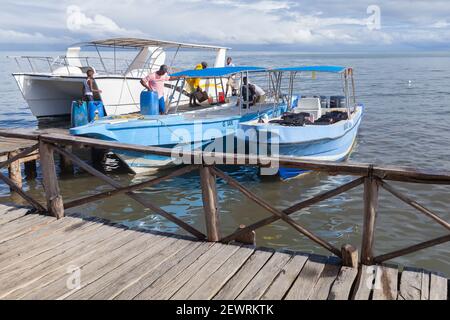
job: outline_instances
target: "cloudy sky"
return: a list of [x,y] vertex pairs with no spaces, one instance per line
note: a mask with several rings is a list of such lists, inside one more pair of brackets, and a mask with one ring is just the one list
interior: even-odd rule
[[450,0],[382,0],[378,1],[312,0],[291,1],[287,0],[109,0],[102,1],[54,0],[29,1],[21,0],[0,0],[0,49],[28,48],[32,49],[59,48],[83,40],[122,36],[145,37],[171,40],[228,45],[234,48],[290,48],[307,51],[350,50],[450,50]]

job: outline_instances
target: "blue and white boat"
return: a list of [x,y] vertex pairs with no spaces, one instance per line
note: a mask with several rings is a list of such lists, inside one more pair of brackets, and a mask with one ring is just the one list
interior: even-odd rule
[[[265,68],[253,67],[227,67],[223,68],[211,68],[203,70],[188,70],[171,75],[181,77],[174,87],[172,97],[176,96],[176,92],[183,92],[186,79],[193,78],[199,78],[208,80],[214,84],[216,94],[200,107],[196,109],[190,109],[178,104],[165,115],[144,115],[110,116],[95,120],[86,125],[73,128],[69,132],[74,135],[147,146],[154,146],[170,148],[174,150],[197,150],[202,149],[218,138],[225,142],[227,136],[233,139],[240,123],[257,119],[263,116],[270,119],[278,117],[287,110],[287,104],[269,95],[265,101],[245,109],[242,99],[235,96],[230,96],[224,81],[231,79],[241,87],[243,77],[264,72]],[[154,171],[175,164],[177,158],[113,150],[128,166],[134,173],[144,173]]]
[[[363,115],[364,107],[356,103],[353,76],[353,69],[339,66],[309,66],[305,67],[297,67],[273,69],[272,72],[289,75],[289,89],[288,100],[293,91],[295,76],[299,74],[311,72],[315,74],[322,72],[340,75],[343,81],[343,96],[330,97],[329,103],[327,98],[322,96],[300,98],[296,103],[288,106],[289,114],[271,120],[262,118],[240,123],[240,128],[247,133],[245,137],[247,143],[256,144],[259,150],[263,150],[276,157],[296,157],[305,160],[330,161],[341,161],[347,158],[352,151]],[[281,179],[288,179],[296,177],[307,171],[299,169],[279,167],[278,172]],[[255,134],[249,134],[252,130]]]

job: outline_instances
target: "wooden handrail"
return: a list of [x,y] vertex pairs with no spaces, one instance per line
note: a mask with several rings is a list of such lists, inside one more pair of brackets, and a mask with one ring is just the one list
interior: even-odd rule
[[[188,232],[202,240],[230,242],[278,220],[283,220],[304,235],[339,257],[351,260],[353,265],[357,255],[356,249],[345,246],[340,250],[302,226],[288,215],[352,189],[364,183],[364,215],[361,254],[361,263],[368,264],[379,263],[426,248],[449,241],[450,234],[402,249],[373,257],[378,200],[378,190],[380,186],[398,198],[432,219],[450,231],[450,224],[435,213],[408,197],[386,182],[386,180],[426,184],[437,184],[450,185],[450,173],[390,166],[386,167],[360,163],[337,163],[318,161],[305,161],[299,158],[283,157],[266,157],[251,155],[212,153],[197,151],[184,151],[178,155],[193,162],[164,176],[124,187],[118,182],[95,169],[64,148],[68,146],[86,146],[101,149],[123,150],[172,157],[177,155],[170,149],[127,144],[82,137],[77,137],[56,133],[0,130],[0,136],[40,141],[39,143],[22,151],[0,165],[5,166],[23,157],[39,148],[47,201],[47,211],[60,218],[66,209],[119,194],[125,194],[160,215],[173,222]],[[215,164],[269,166],[274,163],[281,166],[342,175],[359,176],[358,178],[334,189],[320,194],[282,210],[277,209],[246,188],[234,179],[217,168]],[[185,174],[196,169],[200,169],[207,235],[153,204],[134,192],[145,187],[153,186],[165,180]],[[246,227],[242,226],[231,235],[221,238],[216,189],[216,176],[224,180],[233,187],[238,189],[247,197],[269,212],[273,215]],[[59,190],[53,156],[54,150],[84,170],[112,186],[112,190],[63,203]],[[0,173],[0,178],[35,207],[39,211],[45,211],[46,209],[32,198],[26,195],[20,187],[16,185],[8,178]]]

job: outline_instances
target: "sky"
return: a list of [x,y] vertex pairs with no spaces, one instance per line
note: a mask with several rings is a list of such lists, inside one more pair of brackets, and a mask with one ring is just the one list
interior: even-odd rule
[[450,0],[385,0],[375,1],[353,0],[303,0],[299,1],[279,0],[110,0],[103,1],[53,0],[28,1],[22,0],[0,0],[0,49],[6,50],[25,49],[35,50],[62,49],[71,44],[87,40],[115,37],[136,37],[222,45],[227,45],[235,49],[296,50],[325,52],[334,51],[403,51],[416,50],[429,51],[450,49]]

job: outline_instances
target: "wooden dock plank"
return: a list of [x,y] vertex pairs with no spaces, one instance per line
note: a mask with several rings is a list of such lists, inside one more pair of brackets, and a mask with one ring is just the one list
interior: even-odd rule
[[397,300],[398,292],[398,268],[393,266],[377,266],[376,273],[376,283],[373,289],[373,295],[372,300]]
[[286,264],[292,257],[290,254],[275,252],[269,260],[259,271],[252,280],[238,296],[236,300],[256,300],[261,298],[272,283],[273,281],[283,269]]
[[336,280],[339,274],[341,267],[340,265],[331,264],[327,263],[324,268],[321,274],[319,279],[314,287],[312,294],[307,298],[310,300],[327,300],[331,290],[332,285]]
[[398,300],[421,300],[422,280],[422,270],[414,268],[405,268],[401,274],[400,279],[400,288],[398,296]]
[[281,271],[264,294],[261,298],[261,300],[279,300],[283,299],[286,294],[291,287],[294,282],[308,259],[308,255],[294,255],[290,261],[283,267]]
[[300,273],[296,280],[287,294],[285,300],[307,300],[311,295],[315,286],[321,275],[325,267],[326,259],[315,258],[309,258]]
[[217,293],[226,283],[242,266],[253,253],[255,249],[248,247],[242,247],[236,252],[218,269],[191,295],[190,294],[189,299],[194,300],[211,300]]
[[[57,250],[51,250],[50,257],[48,256],[42,255],[31,258],[32,266],[26,265],[22,268],[17,268],[6,273],[1,272],[1,276],[7,278],[2,282],[0,284],[0,297],[4,296],[24,285],[27,285],[41,278],[45,275],[59,268],[66,263],[72,260],[76,255],[93,249],[110,236],[118,232],[122,232],[122,229],[115,229],[105,227],[105,228],[100,227],[96,230],[102,232],[93,232],[88,234],[84,237],[75,240],[70,244],[61,249],[62,246],[57,248]],[[45,256],[45,259],[36,259],[41,256]]]
[[47,224],[54,222],[55,221],[51,217],[32,215],[27,215],[23,217],[9,222],[8,222],[0,232],[0,244],[5,242],[9,240],[20,236],[27,233],[35,231]]
[[272,256],[274,252],[266,250],[256,250],[244,264],[238,272],[229,280],[225,286],[221,288],[217,294],[213,299],[216,300],[235,300],[238,296],[244,289],[253,279],[260,270],[267,262]]
[[38,292],[44,287],[62,278],[67,280],[70,272],[75,266],[81,268],[88,263],[105,254],[112,254],[113,251],[136,239],[140,234],[128,230],[118,234],[111,239],[108,239],[100,244],[98,250],[93,250],[77,256],[74,256],[74,259],[61,266],[61,267],[45,275],[27,286],[22,287],[9,294],[4,298],[8,299],[35,299],[42,298],[43,294]]
[[111,272],[106,276],[102,277],[101,281],[107,284],[103,284],[104,288],[88,298],[91,299],[112,299],[125,289],[141,279],[141,278],[157,269],[166,261],[171,259],[174,255],[180,251],[186,250],[191,243],[189,241],[178,239],[173,242],[166,247],[155,253],[150,253],[149,255],[143,254],[134,259],[127,262]]
[[88,236],[91,231],[100,228],[101,224],[94,221],[83,221],[78,224],[68,227],[68,229],[58,230],[55,235],[55,236],[48,239],[44,239],[26,245],[26,248],[20,252],[12,251],[9,253],[4,255],[2,260],[0,262],[0,274],[9,270],[16,270],[16,265],[20,263],[26,266],[32,267],[35,260],[28,260],[33,257],[38,256],[36,263],[39,263],[49,258],[58,252],[55,248],[63,249],[70,243],[81,240],[84,235]]
[[327,299],[330,300],[349,300],[350,298],[351,290],[354,283],[358,274],[358,268],[342,267],[336,279],[331,288],[330,293]]
[[182,268],[184,267],[180,267],[186,259],[192,259],[191,261],[195,260],[198,256],[204,253],[211,245],[210,243],[195,242],[191,244],[184,250],[177,252],[171,260],[164,261],[162,265],[152,272],[145,275],[137,281],[121,291],[121,292],[114,297],[114,299],[121,300],[131,300],[144,290],[149,287],[157,280],[165,274],[169,272],[174,272],[174,269],[179,269],[181,273]]
[[376,273],[376,266],[370,266],[362,265],[360,268],[357,279],[357,282],[352,297],[353,300],[369,300],[372,293],[373,286],[375,285]]
[[430,288],[429,299],[432,300],[447,300],[448,298],[448,281],[443,275],[436,273],[431,273],[430,280]]
[[12,253],[19,254],[29,250],[35,245],[38,241],[39,245],[43,245],[45,240],[53,236],[56,236],[57,232],[59,232],[72,225],[78,224],[82,222],[82,219],[68,217],[64,219],[57,220],[51,223],[44,226],[38,230],[34,232],[25,234],[5,242],[0,245],[0,257]]
[[[172,300],[184,300],[189,298],[206,280],[210,278],[211,274],[217,270],[231,257],[240,249],[240,246],[234,245],[229,245],[224,247],[220,254],[215,256],[211,259],[205,264],[185,283],[178,289],[174,295],[169,298]],[[240,258],[240,255],[237,257]]]
[[[100,251],[97,255],[97,251],[93,251],[94,255],[89,254],[73,262],[68,260],[67,265],[74,265],[79,266],[81,277],[81,288],[88,285],[130,259],[138,255],[147,248],[149,238],[142,234],[138,233],[131,236],[131,241],[125,241],[125,243],[108,252]],[[66,284],[68,275],[65,270],[60,269],[54,271],[51,277],[51,282],[29,295],[25,296],[26,299],[32,299],[41,297],[43,299],[60,299],[73,293],[78,288],[68,288]],[[128,236],[129,231],[124,231],[125,237]],[[152,240],[153,244],[160,240]],[[111,239],[106,241],[112,241]]]
[[421,295],[421,300],[430,300],[430,286],[431,276],[430,272],[423,270],[422,275]]
[[178,290],[181,287],[195,275],[198,271],[201,268],[209,261],[217,255],[221,254],[225,247],[222,245],[217,243],[210,247],[209,247],[207,251],[186,265],[184,264],[180,265],[185,269],[173,276],[173,272],[169,272],[156,281],[152,285],[135,297],[135,299],[140,300],[152,299],[153,300],[166,300],[173,296]]

